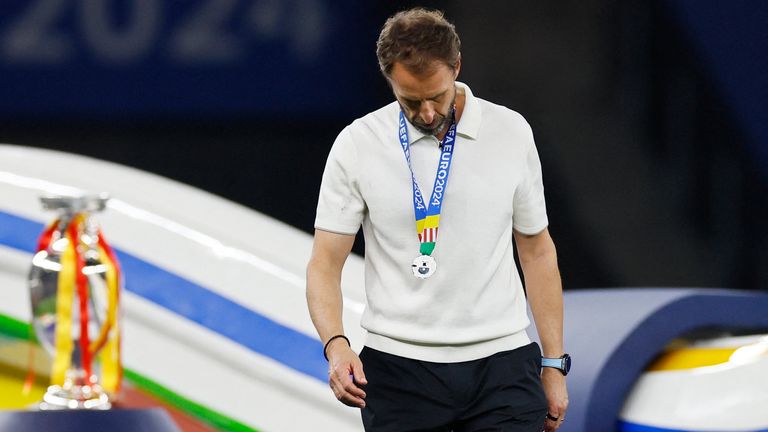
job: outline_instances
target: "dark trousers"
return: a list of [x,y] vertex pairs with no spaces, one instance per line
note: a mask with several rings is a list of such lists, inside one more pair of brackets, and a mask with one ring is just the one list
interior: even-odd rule
[[435,363],[404,358],[365,347],[360,355],[368,382],[363,388],[366,393],[366,407],[361,410],[365,431],[373,432],[440,431],[466,432],[493,431],[516,432],[542,432],[548,405],[540,381],[541,353],[538,344],[532,343],[514,350],[501,352],[479,360],[455,363]]

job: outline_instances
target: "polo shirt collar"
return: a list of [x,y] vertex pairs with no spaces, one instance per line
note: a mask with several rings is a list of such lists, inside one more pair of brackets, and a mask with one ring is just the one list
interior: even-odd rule
[[[463,111],[457,127],[457,134],[473,139],[477,139],[481,120],[481,108],[478,101],[474,96],[469,87],[462,82],[456,81],[455,83],[457,87],[463,89],[465,94],[465,103]],[[409,145],[427,136],[412,125],[410,121],[406,121],[406,126],[408,129]]]
[[471,90],[466,84],[457,81],[456,86],[465,90],[465,105],[461,117],[457,126],[457,134],[465,136],[472,139],[477,139],[479,132],[481,121],[481,108],[478,101],[474,96]]

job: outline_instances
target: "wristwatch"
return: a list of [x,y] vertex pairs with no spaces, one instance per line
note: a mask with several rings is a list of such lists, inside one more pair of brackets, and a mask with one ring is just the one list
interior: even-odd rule
[[552,358],[542,357],[542,367],[549,367],[559,369],[564,376],[568,374],[571,368],[571,359],[570,355],[566,353],[562,356],[558,358]]

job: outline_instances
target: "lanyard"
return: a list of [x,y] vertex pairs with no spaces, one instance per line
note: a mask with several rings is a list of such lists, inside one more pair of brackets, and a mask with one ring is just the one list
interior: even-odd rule
[[455,108],[451,112],[452,119],[450,126],[441,144],[441,152],[432,193],[427,208],[413,171],[410,157],[408,133],[404,114],[400,110],[398,135],[412,178],[414,211],[416,222],[416,229],[420,243],[420,253],[424,255],[432,255],[437,239],[441,207],[447,186],[447,182],[453,154],[456,133]]

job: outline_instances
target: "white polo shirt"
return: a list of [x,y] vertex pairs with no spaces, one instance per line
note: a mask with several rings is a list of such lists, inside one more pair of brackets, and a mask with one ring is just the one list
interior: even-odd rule
[[[315,223],[316,229],[354,235],[362,224],[365,240],[365,284],[367,303],[360,325],[368,331],[366,346],[395,355],[432,362],[457,362],[477,359],[530,343],[525,328],[529,325],[523,288],[514,261],[513,229],[526,234],[537,234],[548,226],[539,160],[530,126],[521,115],[509,109],[475,97],[465,84],[457,82],[457,87],[465,92],[465,106],[457,127],[457,137],[440,219],[439,234],[433,256],[438,264],[435,274],[427,279],[418,279],[412,274],[411,263],[420,254],[413,205],[411,176],[398,136],[399,105],[394,102],[355,121],[339,134],[329,154],[322,181]],[[413,170],[424,197],[430,197],[436,173],[440,151],[437,138],[420,133],[408,122],[409,141]]]

